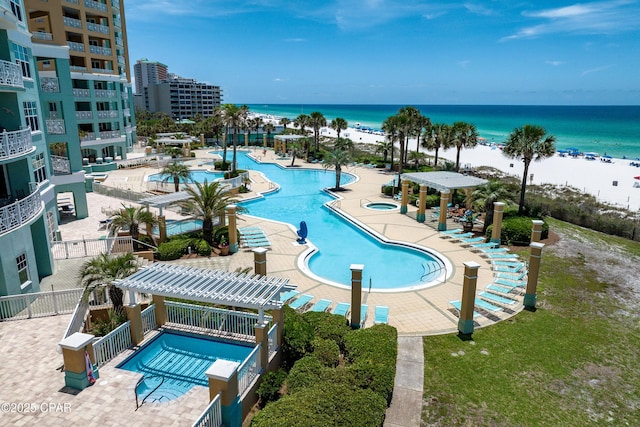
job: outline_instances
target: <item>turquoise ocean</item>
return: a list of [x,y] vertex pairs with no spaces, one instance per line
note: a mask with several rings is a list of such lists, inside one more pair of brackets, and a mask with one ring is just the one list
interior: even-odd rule
[[[523,106],[475,105],[413,105],[433,122],[452,123],[456,121],[465,121],[475,125],[481,137],[486,138],[488,142],[502,143],[513,129],[528,124],[540,125],[557,138],[556,149],[576,148],[583,152],[596,152],[602,155],[606,154],[615,157],[640,158],[640,106]],[[404,105],[350,105],[250,104],[250,111],[293,119],[299,115],[319,111],[329,120],[339,117],[345,118],[351,128],[357,124],[379,130],[385,118],[396,114]]]

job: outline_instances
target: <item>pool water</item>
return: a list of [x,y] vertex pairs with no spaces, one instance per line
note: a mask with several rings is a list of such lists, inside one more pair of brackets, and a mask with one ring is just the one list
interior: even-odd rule
[[220,359],[241,363],[247,358],[253,349],[252,347],[224,342],[206,338],[180,334],[164,331],[116,367],[143,374],[144,378],[137,387],[138,398],[141,403],[146,397],[146,402],[165,402],[179,397],[187,392],[195,385],[207,387],[209,382],[205,373],[215,360]]
[[[445,273],[443,261],[428,253],[405,245],[384,243],[324,205],[334,198],[322,189],[335,186],[335,171],[298,168],[283,168],[274,164],[257,162],[246,154],[238,154],[238,168],[262,171],[270,180],[280,185],[280,189],[263,197],[242,203],[248,214],[291,224],[298,228],[301,221],[305,220],[308,230],[308,238],[319,250],[306,261],[310,272],[324,281],[343,287],[351,288],[350,264],[364,264],[362,290],[387,291],[409,290],[427,286]],[[341,185],[354,181],[354,175],[342,172]]]
[[[202,219],[187,219],[185,220],[166,220],[166,231],[168,236],[170,236],[182,234],[202,230]],[[152,230],[152,234],[159,235],[159,230],[157,226],[154,226]]]
[[[180,183],[184,183],[190,181],[199,182],[204,182],[206,179],[209,183],[224,178],[224,172],[214,172],[206,170],[191,170],[190,180],[185,180],[184,178],[180,178]],[[167,176],[159,173],[157,174],[153,174],[148,176],[148,180],[154,182],[159,181],[163,181]],[[169,177],[168,182],[173,184],[173,178]]]
[[372,203],[367,203],[364,207],[369,209],[376,210],[392,210],[397,209],[400,207],[399,206],[393,203],[381,202],[370,202]]

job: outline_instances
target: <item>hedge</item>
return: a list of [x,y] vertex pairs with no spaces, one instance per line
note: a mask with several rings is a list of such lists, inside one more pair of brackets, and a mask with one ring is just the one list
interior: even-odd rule
[[286,370],[290,369],[296,361],[300,359],[305,355],[312,352],[312,342],[314,338],[314,331],[313,326],[304,320],[302,315],[285,304],[283,312],[284,319],[283,324],[282,366]]
[[321,337],[316,336],[312,343],[313,347],[313,355],[320,361],[323,366],[334,368],[339,365],[340,355],[340,349],[337,343],[333,340],[320,338]]
[[341,352],[344,350],[344,336],[351,331],[350,327],[347,320],[344,316],[339,316],[325,312],[312,312],[310,311],[303,314],[302,318],[313,327],[316,337],[331,340],[337,343]]
[[286,381],[288,394],[292,394],[314,386],[321,382],[321,379],[326,368],[315,355],[307,355],[297,361],[289,373]]
[[209,256],[211,253],[211,247],[205,240],[189,238],[175,238],[168,241],[164,242],[158,246],[157,257],[160,261],[166,261],[178,259],[189,252],[188,248],[190,247],[194,249],[197,254],[201,256]]
[[[519,216],[511,216],[503,219],[501,229],[501,244],[506,245],[517,245],[526,246],[531,243],[532,221],[538,218],[534,218]],[[544,221],[542,227],[541,239],[545,239],[548,238],[549,230],[549,225]],[[493,224],[487,228],[486,236],[490,238],[492,234]]]
[[267,372],[262,378],[262,380],[256,392],[260,400],[260,407],[264,408],[267,403],[278,400],[280,397],[280,391],[284,382],[287,377],[287,372],[280,370]]

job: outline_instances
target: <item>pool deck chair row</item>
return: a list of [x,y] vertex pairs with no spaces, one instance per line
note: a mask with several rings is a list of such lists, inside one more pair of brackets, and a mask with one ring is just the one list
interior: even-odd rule
[[385,306],[375,306],[375,311],[374,324],[388,324],[389,307]]
[[299,294],[300,292],[296,290],[290,290],[285,292],[280,295],[280,301],[284,303],[285,303]]
[[298,310],[302,309],[307,305],[308,305],[313,298],[313,296],[307,294],[303,294],[303,295],[299,297],[293,301],[289,303],[289,306],[294,309]]
[[464,232],[462,228],[455,228],[457,229],[452,229],[448,230],[440,231],[440,234],[444,236],[449,235],[451,235],[460,233]]
[[[451,304],[460,314],[461,308],[461,301],[459,300],[455,300],[453,301],[449,301],[450,306]],[[474,311],[473,316],[474,318],[480,316],[480,315],[478,312]]]
[[321,299],[313,305],[313,306],[310,310],[314,312],[322,312],[327,311],[332,302],[331,300],[325,299]]

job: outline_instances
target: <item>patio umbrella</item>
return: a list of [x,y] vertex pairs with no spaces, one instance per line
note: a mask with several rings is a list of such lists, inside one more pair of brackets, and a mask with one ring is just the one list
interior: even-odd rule
[[634,179],[639,180],[640,180],[640,176],[635,176]]

